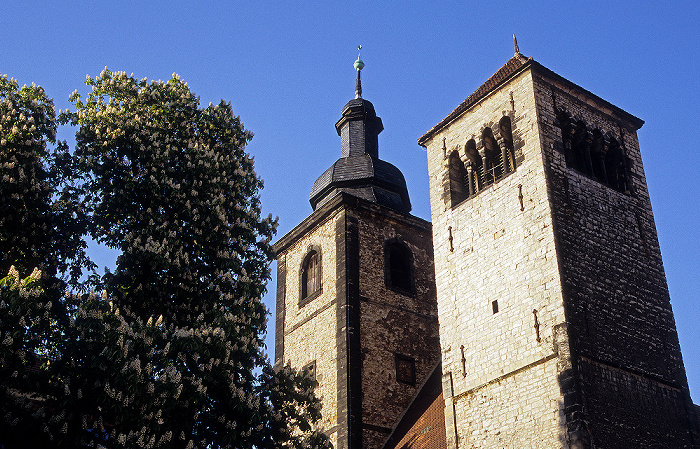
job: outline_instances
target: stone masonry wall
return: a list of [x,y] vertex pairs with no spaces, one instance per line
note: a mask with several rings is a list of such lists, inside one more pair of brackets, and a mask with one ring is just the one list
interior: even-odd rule
[[[380,448],[440,359],[436,298],[432,255],[431,224],[423,220],[344,194],[315,212],[276,244],[278,266],[276,366],[287,363],[298,369],[315,362],[318,385],[316,392],[322,401],[322,428],[330,435],[335,447]],[[413,257],[413,288],[410,292],[392,290],[386,286],[385,249],[387,241],[400,241],[410,249]],[[302,263],[311,249],[321,252],[321,293],[307,303],[299,304]],[[396,380],[396,355],[412,359],[415,363],[415,381],[409,385]]]
[[[563,396],[558,379],[561,363],[553,332],[555,326],[565,321],[552,219],[540,142],[531,72],[524,71],[479,102],[439,132],[427,143],[436,274],[444,382],[448,447],[490,448],[503,447],[567,447],[563,429]],[[447,156],[456,148],[465,162],[465,143],[472,138],[478,142],[485,127],[496,128],[504,114],[511,117],[517,165],[515,171],[453,208],[450,199]],[[498,301],[498,313],[493,312],[493,301]],[[539,438],[532,438],[534,427]]]
[[[278,314],[284,313],[284,324],[283,331],[284,347],[283,362],[299,369],[312,362],[316,363],[316,378],[319,384],[315,392],[322,402],[322,415],[321,428],[329,434],[334,445],[337,446],[337,373],[338,369],[336,341],[336,222],[342,217],[342,211],[336,211],[295,242],[283,253],[277,255],[278,265],[284,265],[286,269],[284,284],[284,311],[280,310],[278,297]],[[299,308],[300,284],[302,263],[312,246],[321,249],[321,294],[303,307]],[[281,338],[279,334],[275,338]]]
[[563,401],[558,393],[557,366],[556,361],[547,361],[507,376],[502,379],[471,391],[465,392],[462,397],[455,398],[457,420],[471,431],[460,434],[459,448],[547,448],[568,447],[567,441]]
[[[359,222],[361,331],[363,448],[381,448],[394,427],[440,359],[436,297],[434,279],[431,227],[429,223],[415,217],[396,213],[385,208],[372,205],[372,207],[359,207],[354,211]],[[414,292],[401,292],[388,288],[386,283],[385,252],[386,242],[396,238],[409,247],[413,255],[413,270]],[[396,381],[396,354],[412,358],[415,362],[415,381],[412,385]]]
[[[694,422],[689,394],[639,149],[634,122],[627,115],[579,88],[543,73],[534,78],[542,143],[549,175],[559,252],[562,266],[564,298],[573,354],[577,361],[584,410],[593,442],[596,448],[693,447],[690,422]],[[556,113],[562,110],[585,123],[589,130],[597,129],[608,139],[615,138],[623,148],[631,193],[622,193],[571,167],[567,167],[562,132]]]
[[689,431],[694,423],[690,422],[686,407],[686,392],[682,390],[657,381],[603,364],[583,358],[579,363],[585,409],[591,430],[592,443],[598,448],[684,448],[698,447],[693,441]]

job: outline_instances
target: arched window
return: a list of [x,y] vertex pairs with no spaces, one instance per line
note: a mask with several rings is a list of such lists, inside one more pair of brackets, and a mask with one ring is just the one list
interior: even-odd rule
[[590,165],[589,145],[588,136],[588,131],[585,125],[581,120],[576,124],[576,128],[572,138],[573,167],[578,170],[589,175],[591,174]]
[[476,144],[474,138],[467,141],[465,148],[465,152],[471,164],[471,173],[468,172],[469,177],[468,186],[472,194],[477,192],[482,188],[483,180],[481,177],[483,161],[476,148]]
[[450,187],[451,203],[453,207],[468,197],[469,193],[467,186],[467,172],[457,150],[456,150],[451,153],[449,160],[449,175]]
[[607,183],[607,179],[605,167],[604,152],[604,146],[605,142],[602,133],[597,129],[592,132],[593,136],[590,151],[591,162],[592,164],[593,174],[597,180],[603,183]]
[[619,143],[613,138],[611,138],[605,157],[605,167],[607,175],[608,183],[612,188],[622,192],[629,193],[629,188],[626,175],[626,171],[623,153]]
[[498,121],[497,138],[492,127],[485,127],[481,133],[478,150],[475,139],[470,139],[466,142],[462,158],[456,150],[450,154],[448,167],[452,208],[463,200],[477,194],[491,184],[498,181],[515,170],[516,164],[511,120],[510,116],[504,116]]
[[566,164],[569,167],[574,167],[574,156],[572,146],[572,132],[573,134],[571,120],[566,112],[561,110],[557,112],[557,118],[558,124],[561,130]]
[[501,150],[493,134],[491,128],[487,127],[482,131],[482,142],[484,149],[485,158],[484,163],[484,184],[491,184],[502,176]]
[[509,116],[504,116],[499,123],[499,129],[501,137],[503,140],[505,148],[502,149],[503,168],[505,173],[515,170],[515,158],[513,141],[511,120]]
[[304,305],[316,296],[321,292],[321,258],[320,249],[311,249],[307,254],[303,261],[301,275],[301,280],[300,306]]
[[398,239],[391,239],[385,245],[385,276],[387,287],[393,290],[397,290],[403,293],[413,293],[413,254],[407,245]]

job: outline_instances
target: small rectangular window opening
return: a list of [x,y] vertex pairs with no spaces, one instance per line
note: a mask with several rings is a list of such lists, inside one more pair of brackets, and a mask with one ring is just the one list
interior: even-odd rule
[[493,301],[492,302],[492,306],[493,314],[495,314],[499,312],[499,309],[498,302],[499,301],[495,300]]
[[415,360],[414,358],[399,354],[395,354],[395,358],[396,380],[399,382],[415,386],[416,377],[415,368]]
[[313,380],[315,381],[316,379],[316,361],[314,360],[303,367],[302,370],[304,372]]

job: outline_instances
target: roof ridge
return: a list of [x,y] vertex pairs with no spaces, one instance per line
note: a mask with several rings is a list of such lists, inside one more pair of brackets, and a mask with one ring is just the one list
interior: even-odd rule
[[440,122],[418,139],[418,143],[422,145],[434,134],[467,109],[483,98],[527,64],[535,60],[531,57],[527,57],[519,53],[517,53],[511,58],[482,84],[458,106]]

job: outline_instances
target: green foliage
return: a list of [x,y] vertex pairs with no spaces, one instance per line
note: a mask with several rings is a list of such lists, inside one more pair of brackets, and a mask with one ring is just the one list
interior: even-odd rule
[[[55,395],[56,377],[48,362],[58,356],[57,342],[61,339],[62,327],[69,323],[68,311],[62,297],[67,281],[76,286],[82,268],[91,266],[84,252],[84,221],[75,187],[71,158],[64,143],[56,143],[56,119],[53,104],[41,88],[34,85],[21,87],[13,80],[0,75],[0,276],[9,273],[0,282],[0,435],[10,440],[12,435],[26,434],[24,438],[16,440],[19,447],[40,446],[44,433],[36,430],[48,429],[49,425],[44,406]],[[20,274],[33,273],[27,278],[22,280]]]
[[330,449],[332,446],[326,435],[319,432],[313,432],[311,425],[321,419],[320,405],[312,392],[317,385],[316,381],[308,377],[307,373],[296,371],[289,366],[285,366],[275,372],[269,365],[263,369],[260,388],[260,397],[266,399],[263,405],[268,410],[264,413],[265,425],[270,431],[263,434],[263,440],[258,443],[258,447],[299,449],[326,448]]
[[3,443],[9,447],[40,447],[46,440],[43,432],[36,432],[41,429],[48,429],[48,421],[43,406],[55,392],[55,377],[49,367],[49,360],[57,354],[50,343],[60,340],[60,334],[52,314],[52,302],[41,285],[42,273],[36,268],[29,277],[22,278],[13,265],[5,277],[0,280],[0,405],[0,447]]
[[[197,99],[177,76],[166,82],[149,82],[106,70],[98,78],[86,80],[91,90],[84,100],[76,92],[71,98],[77,110],[62,115],[61,120],[78,126],[75,152],[50,159],[52,169],[43,177],[60,179],[63,184],[49,183],[50,196],[72,206],[80,198],[80,205],[68,218],[53,207],[47,215],[53,219],[73,219],[96,240],[120,251],[115,270],[102,278],[103,294],[66,295],[59,301],[13,272],[2,282],[3,306],[19,312],[0,315],[0,331],[32,343],[27,346],[0,346],[2,361],[0,385],[31,363],[42,365],[41,375],[28,388],[0,387],[3,398],[21,402],[0,430],[0,435],[18,435],[24,423],[36,423],[32,444],[51,447],[162,448],[288,448],[329,447],[327,437],[312,428],[321,415],[311,380],[288,368],[274,372],[262,349],[267,311],[261,300],[270,273],[271,241],[277,223],[270,217],[261,219],[259,193],[262,183],[253,170],[253,162],[244,149],[251,136],[226,102],[200,109]],[[71,256],[77,274],[84,261],[70,252],[59,252],[49,265],[61,268]],[[0,437],[0,447],[22,447],[22,438]],[[48,126],[43,140],[51,143],[56,129]]]
[[60,144],[53,150],[47,149],[47,144],[56,142],[56,118],[52,100],[47,98],[42,88],[34,85],[20,88],[14,80],[0,76],[0,199],[0,273],[7,273],[11,265],[22,271],[29,271],[38,266],[46,277],[49,288],[60,288],[51,281],[55,276],[72,268],[68,276],[75,286],[82,267],[91,266],[84,253],[85,245],[82,239],[84,222],[73,182],[71,160],[64,144]]
[[258,330],[263,325],[265,312],[260,304],[241,298],[259,298],[269,277],[270,243],[275,225],[271,218],[261,219],[258,191],[263,185],[253,171],[253,161],[243,149],[250,136],[226,102],[200,109],[197,99],[177,76],[166,82],[148,82],[105,70],[98,78],[86,80],[92,90],[84,101],[76,94],[72,97],[78,110],[70,118],[80,126],[75,154],[85,179],[86,204],[91,214],[90,232],[95,239],[121,251],[114,275],[108,278],[108,291],[120,305],[126,305],[145,320],[150,316],[162,316],[183,325],[222,300],[229,311],[253,319],[245,325]]

